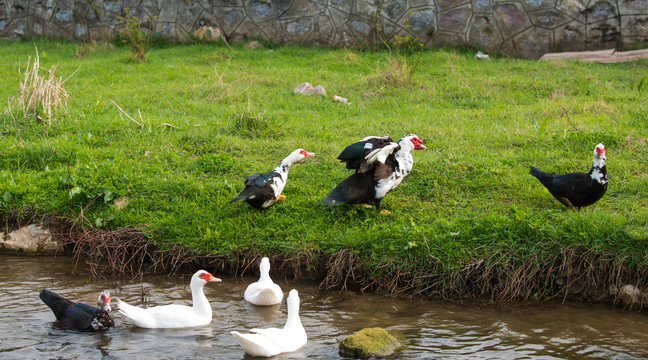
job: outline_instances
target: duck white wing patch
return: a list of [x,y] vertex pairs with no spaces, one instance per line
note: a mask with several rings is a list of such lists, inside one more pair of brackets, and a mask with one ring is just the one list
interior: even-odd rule
[[388,156],[392,154],[395,149],[400,145],[393,143],[387,146],[374,150],[365,156],[368,164],[371,164],[377,161],[384,164]]
[[390,137],[388,136],[379,137],[377,136],[368,136],[359,141],[362,142],[367,141],[371,139],[379,139],[386,140]]

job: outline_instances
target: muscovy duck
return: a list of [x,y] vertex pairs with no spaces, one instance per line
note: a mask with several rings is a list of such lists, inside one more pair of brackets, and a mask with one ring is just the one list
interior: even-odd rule
[[274,169],[265,173],[258,173],[248,177],[245,181],[245,187],[238,196],[230,201],[230,203],[245,201],[252,206],[258,209],[264,209],[285,198],[281,193],[285,187],[290,167],[293,163],[308,157],[314,156],[315,154],[302,149],[297,149],[288,156]]
[[307,335],[303,327],[299,317],[299,309],[300,301],[297,290],[294,289],[290,291],[287,301],[288,315],[285,326],[281,329],[277,328],[257,329],[251,329],[252,334],[242,334],[236,331],[230,332],[235,336],[246,353],[253,356],[270,357],[282,353],[292,352],[297,350],[304,346],[307,342]]
[[283,298],[283,293],[279,285],[275,284],[270,277],[269,273],[270,269],[270,263],[268,257],[263,257],[260,264],[260,277],[258,281],[249,285],[244,294],[244,299],[252,304],[265,306],[279,304]]
[[209,324],[212,320],[212,309],[203,291],[204,285],[211,282],[220,282],[221,280],[215,277],[208,272],[203,270],[199,270],[192,276],[190,286],[192,293],[193,305],[192,307],[174,304],[152,307],[146,309],[130,305],[123,301],[118,300],[119,312],[130,320],[136,326],[143,328],[180,328],[200,326]]
[[115,325],[109,314],[111,310],[110,303],[110,292],[104,291],[99,295],[97,303],[99,308],[81,303],[76,303],[64,298],[57,294],[44,288],[39,295],[40,299],[49,307],[50,307],[56,318],[60,322],[69,329],[83,331],[100,331],[105,330]]
[[534,167],[530,167],[530,174],[538,179],[556,199],[566,206],[575,211],[577,207],[580,212],[581,207],[592,205],[602,197],[605,193],[607,188],[608,182],[607,172],[605,162],[606,158],[604,144],[598,144],[594,150],[592,167],[588,173],[579,172],[556,175],[543,172]]
[[[412,150],[423,150],[427,149],[415,134],[408,134],[395,143],[389,136],[380,137],[370,136],[345,148],[338,157],[341,162],[346,163],[347,169],[356,169],[355,173],[350,176],[335,187],[329,195],[322,202],[327,205],[340,205],[344,203],[355,204],[365,204],[373,202],[380,212],[380,202],[385,195],[396,188],[412,169],[413,163]],[[383,214],[389,211],[382,211]]]

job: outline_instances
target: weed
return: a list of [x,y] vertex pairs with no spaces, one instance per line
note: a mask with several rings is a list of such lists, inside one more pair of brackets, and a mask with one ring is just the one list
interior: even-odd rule
[[[21,75],[20,88],[15,96],[8,100],[8,108],[13,119],[14,115],[20,117],[37,119],[47,124],[48,126],[52,125],[53,118],[60,112],[66,113],[68,110],[68,101],[69,95],[63,85],[74,73],[64,80],[60,77],[57,78],[56,73],[57,66],[55,65],[48,69],[42,69],[40,66],[40,60],[37,47],[34,62],[29,56],[25,69],[24,74],[19,71]],[[44,76],[41,71],[45,73]]]
[[388,51],[390,55],[386,71],[377,75],[381,79],[382,84],[393,87],[409,87],[413,85],[413,78],[419,67],[424,44],[420,40],[420,38],[410,31],[409,17],[403,20],[406,30],[404,35],[395,35],[391,43],[383,37],[384,33],[381,27],[381,14],[384,1],[381,1],[376,12],[376,31],[377,37],[381,43]]
[[140,19],[135,16],[131,13],[129,8],[124,8],[125,15],[119,17],[118,20],[123,25],[122,29],[118,34],[116,41],[130,46],[131,55],[131,59],[135,61],[142,62],[146,61],[147,54],[153,38],[157,17],[157,16],[152,17],[149,21],[143,23]]

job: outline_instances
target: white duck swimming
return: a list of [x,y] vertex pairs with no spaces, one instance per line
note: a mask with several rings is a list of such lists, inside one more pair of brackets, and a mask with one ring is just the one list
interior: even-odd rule
[[300,302],[297,290],[294,289],[290,291],[287,301],[288,311],[288,317],[285,325],[283,329],[276,328],[258,329],[250,329],[255,334],[242,334],[236,331],[230,332],[235,336],[246,353],[253,356],[257,356],[268,357],[283,353],[296,351],[305,345],[307,341],[307,335],[303,327],[299,317],[299,304]]
[[192,276],[190,285],[192,293],[193,307],[173,304],[148,308],[145,309],[130,305],[120,300],[116,300],[120,313],[130,319],[134,325],[144,328],[175,328],[192,327],[206,325],[210,323],[212,319],[212,309],[203,291],[204,285],[210,282],[220,282],[221,280],[215,277],[208,272],[203,270],[199,270]]
[[270,269],[270,263],[268,257],[263,257],[260,264],[260,277],[258,281],[249,285],[244,294],[244,299],[252,304],[265,306],[279,304],[283,298],[283,293],[279,285],[275,284],[270,277],[269,273]]

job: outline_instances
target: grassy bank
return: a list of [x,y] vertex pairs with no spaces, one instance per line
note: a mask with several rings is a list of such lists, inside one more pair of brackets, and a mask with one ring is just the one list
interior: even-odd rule
[[[254,49],[206,45],[178,46],[150,50],[147,63],[128,62],[128,50],[44,42],[37,43],[42,68],[58,64],[57,73],[65,78],[81,67],[64,85],[69,93],[69,113],[58,115],[50,127],[34,120],[13,119],[7,110],[7,100],[19,90],[19,70],[34,53],[34,44],[1,42],[0,61],[0,211],[7,218],[20,214],[57,215],[72,220],[86,218],[88,226],[111,229],[140,224],[153,243],[178,245],[236,263],[244,256],[275,255],[313,265],[329,263],[328,281],[340,283],[353,268],[357,283],[388,291],[411,289],[429,294],[502,296],[502,283],[512,286],[505,298],[525,298],[537,292],[541,297],[568,291],[562,284],[590,268],[596,287],[632,281],[642,287],[646,280],[648,237],[648,90],[641,82],[648,74],[648,61],[606,65],[569,62],[549,63],[512,59],[474,60],[472,52],[424,51],[409,83],[403,63],[390,53],[296,48]],[[387,217],[360,206],[326,208],[319,201],[349,173],[335,158],[345,146],[368,135],[389,135],[396,139],[410,132],[419,135],[429,150],[414,152],[414,170],[398,189],[385,197],[381,206],[392,211]],[[607,147],[609,188],[602,200],[578,213],[566,210],[528,172],[530,164],[549,172],[588,171],[594,146],[601,141]],[[263,211],[227,202],[238,194],[247,175],[272,169],[284,157],[299,146],[317,155],[292,167],[285,193],[287,200]],[[326,88],[329,98],[294,96],[291,89],[304,80]],[[330,101],[333,94],[349,98],[348,106]],[[412,70],[417,55],[401,58]],[[129,120],[115,105],[134,118]]]

